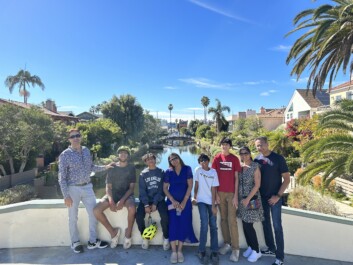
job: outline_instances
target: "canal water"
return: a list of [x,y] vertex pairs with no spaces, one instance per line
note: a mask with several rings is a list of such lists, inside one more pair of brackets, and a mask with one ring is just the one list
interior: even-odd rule
[[[158,167],[164,170],[168,169],[169,165],[168,160],[168,156],[172,153],[176,153],[180,156],[184,163],[192,168],[193,172],[198,165],[197,159],[199,154],[201,153],[201,150],[194,145],[190,145],[186,146],[179,146],[181,147],[176,146],[164,147],[163,150],[149,150],[156,155],[156,161]],[[102,198],[105,194],[105,184],[103,178],[99,181],[94,181],[94,187],[95,193],[97,198]],[[136,179],[135,191],[134,193],[136,198],[138,198],[138,180],[140,173],[143,169],[143,167],[137,167],[136,169],[137,181]]]

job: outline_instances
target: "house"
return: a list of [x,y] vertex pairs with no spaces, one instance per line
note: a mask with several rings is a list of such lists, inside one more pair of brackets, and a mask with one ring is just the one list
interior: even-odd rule
[[333,107],[337,104],[336,103],[344,99],[347,99],[352,100],[353,98],[353,81],[349,81],[347,82],[332,88],[330,91],[329,95],[330,97],[330,106]]
[[284,114],[285,108],[271,109],[266,109],[263,107],[260,108],[260,113],[257,114],[257,117],[265,129],[269,130],[270,131],[274,130],[280,125],[284,123]]
[[306,89],[296,89],[293,94],[291,99],[285,110],[284,117],[285,115],[285,123],[292,119],[307,118],[311,118],[315,114],[322,112],[330,103],[330,97],[326,90],[317,91],[315,97],[314,97],[312,93]]
[[20,102],[11,100],[7,100],[3,99],[0,98],[0,105],[3,104],[7,104],[12,105],[23,108],[27,108],[28,109],[32,107],[40,107],[43,111],[44,113],[48,115],[55,121],[61,121],[69,125],[70,124],[75,124],[80,120],[76,117],[75,117],[68,115],[62,114],[57,112],[57,108],[54,101],[53,101],[49,99],[41,106],[36,105],[27,103],[27,104]]
[[83,112],[75,116],[77,117],[81,120],[79,121],[91,121],[95,120],[99,118],[99,116],[90,112]]

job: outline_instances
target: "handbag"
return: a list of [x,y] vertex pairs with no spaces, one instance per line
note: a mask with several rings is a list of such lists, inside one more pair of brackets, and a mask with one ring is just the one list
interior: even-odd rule
[[[248,204],[245,208],[247,209],[245,210],[250,210],[259,209],[261,205],[261,203],[260,198],[256,195],[254,195],[251,199]],[[242,188],[242,192],[244,195],[244,193],[243,176],[242,174],[241,183]],[[243,196],[243,199],[247,198],[247,196]],[[242,169],[242,173],[243,173],[243,167]]]

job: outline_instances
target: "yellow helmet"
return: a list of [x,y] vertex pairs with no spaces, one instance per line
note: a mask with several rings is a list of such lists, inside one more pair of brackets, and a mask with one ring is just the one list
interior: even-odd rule
[[151,223],[148,227],[144,229],[142,236],[142,238],[148,240],[152,240],[155,236],[157,232],[157,227],[156,222],[152,222],[154,223]]

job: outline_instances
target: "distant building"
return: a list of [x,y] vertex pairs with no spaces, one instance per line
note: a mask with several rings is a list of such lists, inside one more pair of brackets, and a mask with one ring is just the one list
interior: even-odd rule
[[99,116],[90,112],[83,112],[75,116],[77,117],[81,120],[79,121],[91,121],[95,120],[99,118]]
[[349,81],[347,82],[332,88],[329,94],[330,98],[329,103],[331,107],[335,107],[336,103],[340,102],[341,100],[346,99],[352,100],[353,98],[353,81]]
[[270,131],[274,130],[280,125],[284,123],[284,114],[285,108],[271,109],[266,109],[263,107],[260,108],[260,113],[257,114],[257,117],[265,129],[269,130]]
[[188,121],[187,120],[183,121],[185,120],[180,120],[178,124],[179,125],[179,129],[183,128],[183,127],[187,128],[188,124]]

